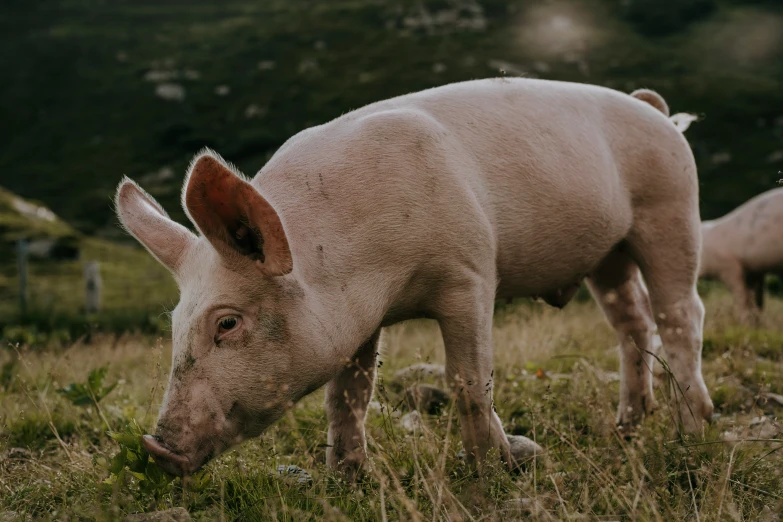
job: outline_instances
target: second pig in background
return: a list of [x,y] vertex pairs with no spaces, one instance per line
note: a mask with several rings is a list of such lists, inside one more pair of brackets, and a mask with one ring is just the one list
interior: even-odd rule
[[783,275],[783,188],[778,188],[763,193],[751,199],[728,214],[718,219],[702,222],[702,235],[703,239],[700,272],[701,277],[719,279],[729,287],[742,311],[744,318],[753,323],[758,323],[764,300],[764,281],[767,274]]

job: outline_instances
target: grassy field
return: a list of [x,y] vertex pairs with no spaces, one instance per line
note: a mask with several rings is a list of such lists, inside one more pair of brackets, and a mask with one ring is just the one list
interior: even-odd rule
[[[394,371],[417,362],[443,362],[443,349],[436,324],[424,321],[404,323],[385,331],[377,399],[383,408],[370,414],[368,424],[370,463],[363,483],[347,486],[325,468],[326,420],[320,391],[305,399],[268,433],[211,462],[197,487],[178,483],[144,492],[135,478],[108,487],[101,484],[110,474],[102,465],[118,451],[117,444],[105,434],[135,418],[144,429],[153,425],[169,370],[170,342],[146,337],[94,338],[91,344],[77,343],[64,350],[3,350],[0,391],[0,519],[4,510],[41,520],[114,520],[131,513],[184,505],[196,520],[501,520],[527,517],[532,520],[774,520],[783,507],[783,434],[774,420],[783,407],[766,394],[783,394],[783,301],[772,299],[758,331],[739,325],[726,292],[714,289],[705,299],[708,312],[704,350],[704,373],[719,415],[703,439],[683,440],[673,435],[664,385],[658,387],[660,410],[645,422],[634,439],[624,440],[613,427],[618,394],[616,340],[592,302],[574,303],[562,311],[524,302],[498,312],[495,331],[496,405],[507,432],[534,438],[547,452],[523,474],[508,474],[499,466],[483,479],[473,475],[457,456],[462,444],[452,409],[424,418],[424,428],[412,434],[401,428],[393,410],[400,400]],[[55,390],[85,380],[90,370],[109,364],[106,383],[119,383],[95,408],[74,406]],[[313,481],[301,483],[277,475],[277,466],[292,464],[309,471]]]

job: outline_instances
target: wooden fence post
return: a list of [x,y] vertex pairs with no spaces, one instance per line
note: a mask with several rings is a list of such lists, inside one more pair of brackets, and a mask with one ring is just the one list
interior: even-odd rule
[[88,314],[100,312],[101,306],[102,281],[100,273],[100,264],[96,261],[91,261],[86,263],[84,267],[85,289],[85,310]]
[[26,316],[27,312],[27,278],[28,244],[27,240],[23,238],[18,240],[16,245],[19,283],[19,288],[20,310],[22,317]]

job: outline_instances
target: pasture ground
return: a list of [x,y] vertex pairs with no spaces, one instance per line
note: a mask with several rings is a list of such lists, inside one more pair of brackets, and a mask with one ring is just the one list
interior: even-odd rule
[[[704,372],[718,415],[702,439],[680,439],[673,432],[665,382],[656,387],[660,410],[645,421],[634,438],[625,441],[614,428],[619,383],[615,335],[592,302],[574,302],[562,311],[526,302],[497,311],[495,335],[495,402],[508,433],[533,437],[547,452],[523,474],[508,474],[498,465],[481,478],[471,473],[457,456],[461,446],[456,418],[449,406],[438,416],[424,416],[424,428],[413,434],[405,432],[394,416],[400,396],[392,381],[396,370],[418,362],[443,362],[444,354],[436,323],[422,321],[407,322],[385,331],[377,399],[382,411],[371,412],[367,422],[370,462],[363,482],[346,486],[324,466],[326,423],[322,390],[303,400],[269,432],[220,457],[206,468],[205,481],[196,488],[182,487],[178,479],[171,486],[142,493],[135,478],[108,487],[101,483],[110,474],[101,464],[118,452],[117,444],[105,433],[135,418],[144,429],[153,426],[169,370],[170,341],[141,336],[99,337],[63,348],[10,348],[0,351],[0,519],[18,520],[115,520],[131,513],[184,505],[196,520],[660,520],[774,520],[783,510],[783,434],[775,421],[783,408],[770,394],[783,394],[783,301],[770,299],[760,330],[739,324],[729,295],[719,289],[708,292],[704,352]],[[72,382],[84,382],[89,371],[109,363],[107,381],[120,384],[99,403],[100,409],[72,405],[55,391]],[[277,466],[291,464],[309,471],[313,481],[301,483],[277,476]]]

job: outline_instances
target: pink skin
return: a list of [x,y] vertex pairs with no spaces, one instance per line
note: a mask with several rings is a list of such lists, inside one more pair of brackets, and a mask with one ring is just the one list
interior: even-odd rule
[[168,473],[175,475],[185,475],[195,472],[195,467],[191,465],[189,458],[187,456],[175,453],[151,435],[144,435],[142,440],[144,448],[153,456],[162,469]]
[[684,391],[678,422],[690,431],[698,432],[713,410],[699,367],[703,310],[695,290],[700,242],[696,169],[690,148],[668,116],[668,108],[659,95],[646,90],[629,95],[597,86],[525,79],[496,79],[457,83],[373,104],[292,137],[250,181],[210,150],[195,157],[183,187],[183,204],[199,235],[170,220],[158,203],[128,179],[119,184],[116,205],[121,222],[176,278],[181,297],[172,314],[173,362],[155,437],[145,437],[145,447],[171,473],[187,475],[228,448],[261,433],[302,397],[326,384],[327,464],[352,476],[366,459],[365,416],[373,390],[383,327],[414,317],[437,319],[445,343],[447,380],[454,394],[468,460],[480,464],[492,449],[513,467],[515,455],[492,403],[493,359],[492,325],[494,300],[538,296],[557,306],[565,305],[585,277],[623,342],[620,424],[635,424],[651,409],[649,365],[643,352],[656,325],[672,372]]

